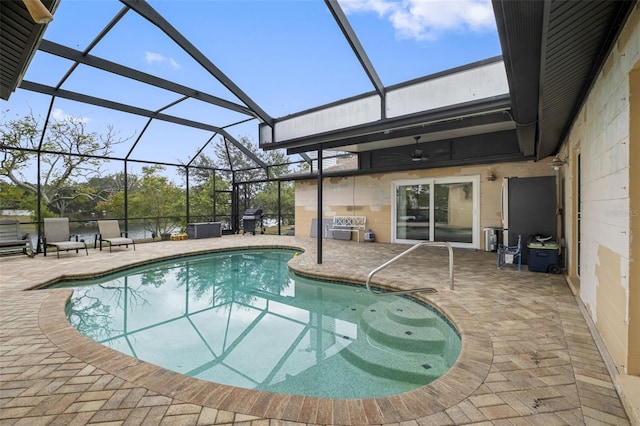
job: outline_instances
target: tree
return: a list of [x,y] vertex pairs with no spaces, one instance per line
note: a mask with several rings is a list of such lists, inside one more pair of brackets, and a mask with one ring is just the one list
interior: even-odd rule
[[219,176],[209,172],[205,180],[194,185],[190,186],[190,215],[194,217],[201,217],[207,220],[219,220],[213,217],[213,207],[215,202],[215,208],[216,216],[228,216],[231,214],[230,205],[230,196],[227,192],[217,193],[214,201],[214,191],[226,191],[230,190],[230,183]]
[[[71,204],[80,197],[94,200],[100,195],[77,183],[100,175],[101,157],[106,157],[110,155],[114,146],[125,141],[117,138],[117,133],[112,126],[108,126],[105,135],[87,130],[87,121],[79,118],[67,117],[61,120],[52,120],[46,130],[41,148],[39,145],[43,130],[32,113],[24,117],[15,119],[4,119],[0,126],[0,174],[22,189],[38,194],[39,190],[44,204],[52,211],[64,217]],[[38,157],[38,150],[45,153],[40,156],[41,170],[41,184],[38,188],[37,178],[29,178],[27,174]]]
[[[180,227],[182,219],[185,215],[185,194],[183,190],[175,185],[165,176],[159,174],[166,168],[157,165],[142,167],[142,178],[134,178],[137,182],[135,186],[129,190],[128,199],[129,218],[144,218],[143,222],[146,230],[156,235],[168,234]],[[124,212],[124,191],[114,192],[106,201],[98,203],[98,208],[104,210],[110,215],[118,216]]]
[[214,148],[214,152],[219,160],[215,163],[218,168],[235,170],[235,181],[244,184],[240,189],[240,196],[242,204],[239,208],[254,208],[259,207],[266,211],[268,207],[258,203],[257,195],[266,192],[262,197],[262,201],[270,200],[270,212],[275,215],[277,211],[277,183],[271,184],[264,182],[267,178],[275,178],[290,172],[286,155],[281,150],[263,151],[258,148],[246,137],[241,137],[240,142],[259,159],[269,166],[269,174],[245,154],[232,144],[221,138]]
[[[259,207],[271,216],[275,217],[278,211],[278,182],[267,180],[289,173],[290,169],[287,158],[283,151],[263,151],[258,148],[246,137],[241,137],[240,142],[256,157],[269,166],[269,174],[252,159],[238,148],[221,137],[213,148],[214,154],[213,158],[201,153],[195,160],[189,170],[190,192],[190,215],[194,217],[212,217],[214,202],[214,185],[217,193],[215,201],[216,220],[221,216],[231,215],[229,194],[219,191],[230,191],[232,178],[229,170],[233,170],[235,182],[239,184],[240,210],[251,207]],[[285,225],[289,222],[289,218],[293,218],[294,200],[294,194],[292,185],[286,183],[282,185],[281,201]],[[184,169],[180,169],[181,176],[185,176]]]
[[[124,173],[121,172],[100,177],[91,177],[85,185],[89,187],[87,192],[92,191],[97,195],[94,198],[78,205],[84,212],[90,212],[98,214],[102,212],[103,215],[114,218],[121,218],[125,216],[124,205]],[[127,175],[127,189],[130,194],[135,194],[140,188],[140,177],[134,174]]]
[[36,209],[36,205],[37,201],[34,193],[18,186],[5,181],[0,181],[0,208],[14,210],[27,210],[33,213]]
[[282,150],[264,151],[255,146],[247,136],[239,137],[239,141],[254,155],[269,166],[269,176],[267,176],[266,171],[263,169],[248,156],[234,145],[221,138],[214,147],[214,152],[217,158],[214,164],[217,168],[228,169],[236,171],[236,181],[240,182],[245,181],[254,181],[281,176],[289,172],[288,159]]
[[[295,188],[292,182],[281,182],[280,189],[280,210],[282,217],[282,225],[288,225],[293,224],[295,213]],[[273,216],[276,216],[278,212],[278,181],[273,181],[267,183],[262,191],[255,196],[255,204],[261,208],[265,213],[269,213]]]

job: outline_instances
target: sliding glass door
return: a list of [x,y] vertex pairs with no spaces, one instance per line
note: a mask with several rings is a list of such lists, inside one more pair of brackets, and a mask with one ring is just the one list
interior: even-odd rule
[[396,239],[405,240],[430,240],[430,224],[429,217],[430,213],[431,191],[431,186],[423,184],[417,184],[413,185],[401,185],[396,187],[396,216],[395,221]]
[[394,182],[393,193],[395,197],[392,224],[393,242],[446,241],[457,247],[479,248],[479,176],[470,177],[409,180],[398,181]]

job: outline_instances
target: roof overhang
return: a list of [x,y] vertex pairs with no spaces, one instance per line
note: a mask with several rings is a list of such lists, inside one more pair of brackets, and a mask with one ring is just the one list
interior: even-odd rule
[[537,160],[556,153],[563,142],[622,28],[637,0],[599,1],[586,1],[554,0],[541,2],[537,0],[492,0],[508,79],[513,109],[513,116],[517,127],[519,144],[524,154],[535,154]]
[[[46,24],[38,24],[33,21],[23,1],[0,1],[0,25],[2,32],[0,43],[0,88],[0,98],[6,101],[20,84],[33,57],[38,49],[39,44],[46,28]],[[61,0],[42,0],[43,5],[53,14]]]
[[[322,149],[338,149],[358,153],[379,150],[382,155],[386,149],[411,145],[415,135],[423,142],[442,141],[481,135],[492,135],[499,132],[512,131],[517,144],[521,159],[542,159],[558,151],[612,47],[637,0],[579,2],[567,0],[525,1],[493,0],[494,9],[503,56],[431,76],[403,84],[404,102],[411,98],[421,111],[408,111],[404,114],[385,116],[384,112],[393,111],[395,99],[392,94],[397,87],[385,89],[386,99],[382,99],[374,92],[275,120],[273,127],[261,125],[260,144],[265,149],[285,148],[291,153]],[[508,97],[496,92],[483,98],[474,92],[478,84],[486,84],[487,80],[476,81],[469,77],[490,63],[499,64],[505,74]],[[416,83],[448,91],[453,80],[474,94],[472,100],[461,103],[435,92],[422,91]],[[484,107],[498,98],[505,102],[500,107],[490,111]],[[478,116],[493,122],[474,125]],[[497,81],[489,78],[490,88]],[[443,124],[450,127],[445,131],[441,129]],[[504,121],[505,114],[509,117],[510,123]],[[435,99],[437,104],[428,104]]]
[[273,126],[260,124],[260,146],[265,149],[285,148],[291,153],[310,151],[320,148],[359,152],[412,144],[415,135],[424,135],[424,141],[433,141],[463,135],[503,130],[515,129],[509,115],[510,100],[506,75],[501,57],[490,59],[386,88],[384,102],[376,91],[275,120]]

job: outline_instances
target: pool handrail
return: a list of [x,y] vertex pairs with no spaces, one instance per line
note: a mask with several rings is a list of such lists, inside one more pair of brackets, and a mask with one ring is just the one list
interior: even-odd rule
[[374,291],[370,286],[370,282],[373,276],[379,272],[411,252],[422,246],[434,246],[447,247],[449,254],[449,271],[450,289],[454,291],[453,250],[451,244],[447,242],[426,241],[418,243],[373,270],[368,274],[366,282],[366,287],[369,292],[376,296],[380,296],[406,294],[420,292],[435,292],[436,290],[431,287],[427,287],[408,290],[399,290],[380,292]]

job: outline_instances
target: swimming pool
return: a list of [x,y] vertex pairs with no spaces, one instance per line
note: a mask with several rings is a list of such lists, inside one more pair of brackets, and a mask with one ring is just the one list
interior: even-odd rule
[[299,395],[335,398],[358,398],[384,396],[404,392],[424,385],[441,376],[455,362],[460,350],[460,339],[455,330],[436,310],[410,299],[392,296],[381,298],[373,296],[360,286],[342,285],[300,277],[289,272],[286,262],[295,254],[291,250],[258,249],[214,253],[158,262],[96,279],[59,283],[55,287],[73,287],[75,292],[67,307],[67,317],[72,325],[92,339],[124,353],[177,372],[209,381],[246,388]]

